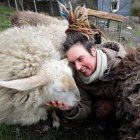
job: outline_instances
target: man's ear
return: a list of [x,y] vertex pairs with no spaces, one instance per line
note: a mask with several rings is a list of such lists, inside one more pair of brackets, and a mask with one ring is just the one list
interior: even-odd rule
[[91,51],[92,56],[94,56],[95,58],[96,54],[96,49],[97,48],[93,47],[92,46]]

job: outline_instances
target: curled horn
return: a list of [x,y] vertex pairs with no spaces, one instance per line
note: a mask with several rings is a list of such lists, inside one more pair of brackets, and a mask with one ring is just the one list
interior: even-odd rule
[[42,75],[37,75],[27,78],[15,80],[7,81],[0,81],[0,86],[1,86],[9,88],[14,89],[21,91],[23,91],[30,90],[39,86],[44,85],[47,83],[47,79],[46,76]]

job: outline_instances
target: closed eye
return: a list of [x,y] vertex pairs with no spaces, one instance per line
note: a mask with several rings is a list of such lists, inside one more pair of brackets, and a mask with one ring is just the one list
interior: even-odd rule
[[64,92],[64,89],[60,88],[53,88],[53,91],[56,92]]
[[84,58],[85,57],[79,57],[78,60],[80,62],[82,62]]
[[[81,56],[78,58],[77,59],[78,62],[82,62],[84,58],[85,57]],[[70,62],[69,61],[70,65],[75,66],[75,62]]]

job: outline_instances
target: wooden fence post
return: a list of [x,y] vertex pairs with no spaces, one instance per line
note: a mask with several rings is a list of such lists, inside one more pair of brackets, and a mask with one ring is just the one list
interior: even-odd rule
[[36,0],[33,0],[35,11],[35,12],[39,11],[37,9],[36,3]]

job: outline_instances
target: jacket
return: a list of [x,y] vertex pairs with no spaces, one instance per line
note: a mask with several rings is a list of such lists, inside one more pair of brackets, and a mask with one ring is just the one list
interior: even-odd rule
[[89,84],[84,84],[75,71],[74,78],[75,80],[80,92],[81,97],[81,101],[79,102],[77,106],[68,111],[66,111],[63,113],[65,118],[72,120],[83,119],[87,117],[91,112],[95,112],[95,113],[97,117],[106,118],[111,112],[114,100],[115,100],[115,91],[116,85],[115,81],[113,84],[111,79],[110,77],[110,82],[108,79],[106,82],[106,76],[120,63],[122,58],[125,57],[126,53],[125,49],[119,43],[115,42],[106,42],[97,47],[102,50],[107,56],[107,69],[102,77],[98,77],[96,80]]

